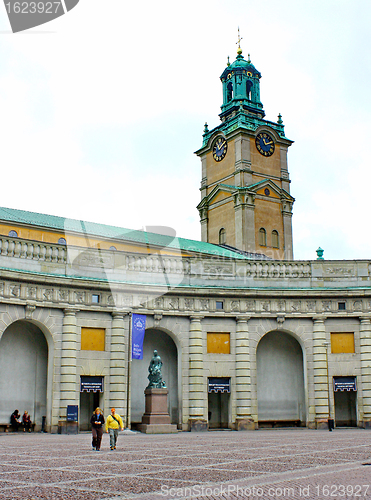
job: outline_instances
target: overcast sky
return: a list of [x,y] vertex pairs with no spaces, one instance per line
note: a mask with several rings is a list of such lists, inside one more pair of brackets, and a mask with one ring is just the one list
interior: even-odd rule
[[206,120],[210,129],[218,125],[222,94],[220,78],[229,56],[235,60],[238,25],[241,30],[243,55],[250,53],[252,62],[261,73],[261,97],[268,120],[276,121],[278,113],[282,114],[287,138],[295,141],[289,150],[291,193],[296,199],[293,212],[294,254],[296,259],[315,259],[318,246],[323,247],[327,259],[371,259],[370,203],[371,103],[371,2],[367,0],[289,0],[169,1],[81,0],[73,10],[56,20],[27,32],[12,34],[4,7],[0,7],[0,157],[2,177],[2,206],[34,211],[137,229],[159,225],[174,227],[179,237],[200,239],[199,215],[196,207],[200,200],[201,162],[193,152],[201,147],[203,127]]

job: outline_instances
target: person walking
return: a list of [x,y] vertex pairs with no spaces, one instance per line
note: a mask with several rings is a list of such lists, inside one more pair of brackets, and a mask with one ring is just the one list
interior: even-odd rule
[[93,451],[100,451],[101,443],[103,432],[103,425],[105,421],[102,410],[98,406],[94,412],[90,420],[92,428],[92,447]]
[[120,416],[116,413],[115,408],[111,408],[111,415],[108,416],[106,422],[106,432],[109,433],[110,437],[110,448],[111,450],[116,449],[116,445],[119,432],[120,428],[123,432],[124,427],[123,426],[123,422]]

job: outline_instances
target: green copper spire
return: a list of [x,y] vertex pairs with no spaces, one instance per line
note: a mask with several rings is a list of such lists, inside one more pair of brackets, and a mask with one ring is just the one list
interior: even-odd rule
[[238,28],[238,41],[236,42],[238,46],[236,60],[232,63],[228,62],[226,68],[220,77],[223,85],[223,101],[221,117],[222,121],[229,119],[235,111],[240,110],[252,116],[262,119],[265,115],[262,104],[260,101],[260,81],[261,75],[251,62],[249,53],[247,61],[242,54],[241,43],[242,38]]

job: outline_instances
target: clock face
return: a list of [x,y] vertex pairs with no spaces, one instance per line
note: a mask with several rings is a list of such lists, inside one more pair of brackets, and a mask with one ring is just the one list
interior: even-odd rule
[[264,132],[260,133],[256,136],[256,147],[260,154],[267,157],[271,156],[274,153],[275,147],[274,141],[270,135]]
[[222,160],[226,156],[227,150],[227,142],[223,137],[219,137],[216,141],[213,148],[213,156],[214,160],[218,162]]

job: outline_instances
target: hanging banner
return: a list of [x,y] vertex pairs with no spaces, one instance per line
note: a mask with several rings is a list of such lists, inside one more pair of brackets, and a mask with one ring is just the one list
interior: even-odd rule
[[143,343],[145,331],[146,321],[146,315],[134,314],[132,316],[132,359],[143,359]]

